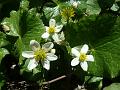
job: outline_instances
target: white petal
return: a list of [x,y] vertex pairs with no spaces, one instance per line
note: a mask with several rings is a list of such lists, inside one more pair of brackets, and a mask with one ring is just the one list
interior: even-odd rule
[[71,5],[74,1],[75,0],[70,0]]
[[61,40],[65,40],[65,37],[63,31],[62,31],[60,35]]
[[17,66],[15,64],[10,67],[12,69],[13,69]]
[[83,47],[82,47],[80,52],[86,54],[89,48],[87,44],[84,44]]
[[27,65],[28,70],[31,70],[35,68],[38,64],[38,61],[37,63],[35,59],[31,59],[29,62],[28,67]]
[[94,59],[93,55],[87,55],[87,59],[85,60],[90,61],[94,61]]
[[74,58],[71,62],[71,66],[74,66],[78,65],[80,61],[79,62],[79,58]]
[[49,31],[49,27],[45,26],[46,30],[47,33]]
[[81,62],[80,64],[82,69],[85,71],[87,71],[88,67],[88,66],[87,62]]
[[50,19],[49,23],[49,27],[55,27],[56,23],[57,22],[53,19]]
[[49,37],[49,33],[47,32],[44,33],[44,35],[43,33],[41,37],[47,39]]
[[71,50],[73,56],[79,57],[80,55],[79,51],[77,49],[73,48]]
[[65,40],[64,33],[62,31],[61,34],[54,33],[52,36],[52,37],[55,43],[56,42],[57,44],[61,44],[62,41]]
[[34,56],[34,52],[32,51],[23,51],[22,54],[23,57],[28,58],[33,58]]
[[55,27],[55,32],[60,32],[63,26],[64,25],[60,25]]
[[2,26],[4,31],[10,31],[10,27],[8,25],[4,24]]
[[47,53],[47,55],[46,59],[50,61],[54,61],[58,59],[58,57],[52,53]]
[[51,49],[51,51],[50,52],[54,54],[55,54],[56,50],[55,49]]
[[78,4],[78,2],[74,1],[72,5],[76,8],[77,8]]
[[60,41],[59,38],[58,34],[55,33],[52,37],[54,41],[55,42],[59,42]]
[[30,43],[30,45],[33,51],[36,51],[39,47],[40,49],[40,44],[35,40],[31,40]]
[[44,68],[48,70],[50,69],[50,61],[46,60],[43,62],[42,63]]
[[50,51],[54,46],[55,45],[51,42],[48,42],[46,43],[41,47],[47,52]]

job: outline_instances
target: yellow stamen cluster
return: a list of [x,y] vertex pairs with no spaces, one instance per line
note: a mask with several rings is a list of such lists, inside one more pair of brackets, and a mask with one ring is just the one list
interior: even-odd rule
[[68,8],[64,8],[61,12],[62,17],[66,19],[67,20],[71,18],[72,17],[74,17],[75,13],[74,15],[75,12],[73,8],[71,7],[66,7]]
[[48,33],[49,32],[51,34],[55,33],[55,27],[51,27],[53,26],[49,27]]
[[46,53],[44,49],[39,49],[35,51],[34,54],[35,56],[34,57],[36,61],[41,61],[45,59],[46,57]]
[[84,62],[86,60],[87,56],[86,54],[82,53],[80,53],[79,61],[80,60],[82,62]]

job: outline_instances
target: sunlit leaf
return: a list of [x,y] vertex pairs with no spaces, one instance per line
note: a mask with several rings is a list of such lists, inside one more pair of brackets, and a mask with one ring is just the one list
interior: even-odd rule
[[101,76],[111,78],[113,78],[119,75],[120,65],[120,56],[119,58],[120,51],[119,53],[120,47],[119,49],[120,41],[120,37],[119,39],[120,32],[120,28],[119,30],[120,24],[119,25],[120,18],[118,17],[114,17],[110,15],[105,15],[107,14],[100,16],[96,17],[96,16],[83,17],[79,22],[80,23],[71,23],[65,27],[65,33],[66,39],[69,43],[71,47],[74,47],[80,45],[87,44],[89,45],[91,54],[93,54],[95,59],[95,61],[93,62],[88,62],[89,66],[88,68],[88,72],[92,74],[97,76]]
[[97,0],[89,0],[85,3],[87,3],[87,8],[86,13],[91,15],[92,14],[99,14],[101,10],[101,8],[100,8],[98,3]]
[[103,90],[120,90],[120,83],[114,83],[104,88]]

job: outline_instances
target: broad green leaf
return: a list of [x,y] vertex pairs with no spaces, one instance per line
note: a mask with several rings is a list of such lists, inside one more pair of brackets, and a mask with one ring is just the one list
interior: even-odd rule
[[[9,49],[13,49],[12,48],[14,49],[13,53],[18,59],[19,57],[20,62],[22,62],[22,58],[23,59],[21,55],[22,51],[31,50],[29,46],[30,40],[37,40],[39,43],[41,39],[41,36],[43,32],[45,29],[43,24],[40,18],[40,15],[37,13],[35,8],[33,8],[27,11],[26,9],[28,6],[28,2],[25,0],[24,0],[25,2],[20,3],[23,5],[19,5],[23,8],[18,11],[13,11],[10,13],[10,17],[9,18],[5,18],[2,23],[5,24],[3,23],[7,24],[6,23],[10,25],[9,28],[10,26],[10,32],[7,33],[8,36],[12,36],[10,38],[8,37],[9,42],[11,43],[9,47],[12,47]],[[14,38],[12,37],[16,37],[15,41],[13,44]],[[8,50],[10,51],[12,50]]]
[[93,24],[96,18],[96,15],[92,15],[87,17],[85,16],[82,18],[81,18],[79,22],[74,23],[70,22],[72,23],[69,23],[69,25],[66,25],[64,29],[65,29],[64,32],[65,30],[65,35],[66,39],[70,45],[72,47],[73,47],[85,44],[86,42],[86,44],[91,42],[92,44],[92,42],[95,38],[94,37],[94,32],[93,34],[94,30],[92,27],[93,27]]
[[120,83],[112,83],[112,84],[102,89],[105,90],[120,90]]
[[29,49],[29,46],[30,40],[35,40],[39,42],[41,40],[41,36],[43,33],[45,29],[45,28],[42,22],[38,13],[37,14],[35,9],[30,9],[27,14],[23,15],[23,17],[22,17],[20,22],[21,24],[21,36],[22,42],[24,45],[24,49],[27,50]]
[[[120,51],[119,53],[120,47],[119,49],[120,41],[119,43],[120,38],[117,38],[111,41],[107,42],[106,43],[99,46],[95,49],[95,59],[96,61],[94,62],[95,68],[94,66],[90,68],[93,68],[94,71],[91,72],[93,72],[100,75],[103,74],[103,76],[104,76],[109,77],[107,76],[108,74],[110,79],[111,76],[113,78],[119,74],[120,67],[119,64],[120,64],[119,57]],[[99,72],[101,73],[96,73]]]
[[120,24],[119,25],[120,21],[119,23],[120,19],[119,17],[118,17],[115,23],[116,24],[112,26],[112,30],[113,30],[110,34],[102,39],[101,40],[97,47],[93,48],[95,51],[94,50],[95,54],[95,61],[94,63],[90,63],[90,68],[89,70],[90,72],[95,74],[96,75],[102,76],[110,78],[113,78],[119,75],[120,67],[120,56],[119,58],[120,51],[119,53],[120,47],[119,49],[120,41],[120,36],[119,38],[120,32],[120,28],[119,30]]
[[101,8],[100,8],[98,3],[97,0],[89,0],[85,3],[87,3],[87,6],[86,13],[90,15],[95,14],[99,14],[101,12]]
[[[42,34],[45,29],[43,24],[41,20],[40,21],[40,17],[38,13],[37,14],[35,9],[30,9],[27,13],[23,13],[20,20],[20,27],[19,25],[20,29],[20,34],[21,32],[19,39],[16,44],[20,52],[21,55],[22,51],[29,50],[31,50],[30,46],[29,48],[30,40],[35,40],[39,42],[40,42],[41,38],[41,36]],[[20,56],[20,62],[22,60],[22,56]]]
[[7,35],[15,36],[19,36],[19,30],[18,25],[19,27],[19,13],[18,13],[15,11],[11,11],[10,14],[10,18],[5,18],[2,23],[3,25],[7,25],[10,29],[11,30],[7,33],[6,31]]
[[81,14],[83,11],[84,13],[87,8],[87,4],[85,0],[81,0],[78,4],[78,6],[79,7],[75,8],[81,11]]
[[75,23],[71,23],[65,27],[65,33],[66,39],[69,43],[71,47],[80,46],[78,45],[88,44],[90,49],[91,54],[93,54],[95,59],[95,61],[93,62],[88,62],[88,72],[96,76],[101,76],[109,78],[113,78],[119,75],[120,67],[120,56],[119,58],[120,51],[119,53],[120,47],[119,49],[120,41],[120,28],[119,30],[120,24],[120,18],[118,17],[113,17],[112,15],[108,15],[104,14],[106,15],[93,16],[94,15],[90,16],[81,18],[81,19],[79,22]]
[[60,14],[59,6],[58,6],[51,8],[52,7],[48,7],[44,8],[44,12],[46,17],[48,20],[52,18],[54,18]]

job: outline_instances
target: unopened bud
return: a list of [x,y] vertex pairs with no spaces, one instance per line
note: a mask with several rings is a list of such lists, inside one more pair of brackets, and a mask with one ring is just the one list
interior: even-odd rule
[[2,27],[5,32],[8,31],[10,31],[10,27],[4,24],[3,23]]

